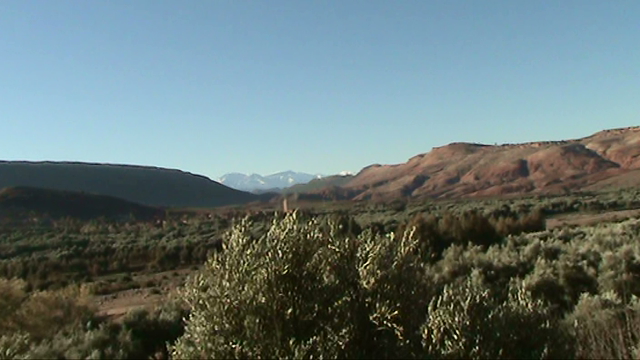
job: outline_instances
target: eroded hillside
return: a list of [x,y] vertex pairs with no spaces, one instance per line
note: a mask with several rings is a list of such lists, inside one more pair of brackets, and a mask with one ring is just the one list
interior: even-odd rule
[[627,187],[639,184],[640,177],[636,177],[634,170],[640,168],[640,126],[620,129],[606,130],[584,138],[562,141],[537,142],[517,144],[490,145],[467,143],[453,143],[435,148],[430,152],[415,156],[405,163],[394,165],[373,165],[365,168],[339,190],[333,189],[335,193],[347,194],[356,200],[389,200],[401,197],[421,197],[442,198],[488,196],[528,193],[563,193],[586,189],[593,190],[602,187]]

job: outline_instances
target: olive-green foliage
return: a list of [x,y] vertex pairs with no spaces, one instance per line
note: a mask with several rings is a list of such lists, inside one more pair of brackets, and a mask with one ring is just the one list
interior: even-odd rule
[[536,232],[544,230],[546,227],[546,221],[542,210],[538,208],[532,212],[527,214],[519,214],[509,211],[505,216],[495,215],[489,219],[499,234],[503,236],[512,235],[518,235],[522,233]]
[[381,236],[374,237],[368,231],[357,237],[342,235],[339,227],[334,222],[326,232],[316,218],[302,223],[294,214],[274,222],[266,235],[256,240],[247,235],[249,224],[245,222],[235,227],[226,241],[224,251],[211,257],[203,273],[193,278],[182,293],[192,310],[183,336],[171,351],[175,358],[306,358],[413,357],[421,355],[419,329],[423,321],[428,298],[417,241],[411,236],[397,238]]
[[52,333],[61,332],[92,319],[94,311],[86,300],[86,292],[77,287],[69,288],[59,291],[40,291],[28,294],[25,291],[26,284],[21,280],[9,280],[0,278],[0,291],[2,295],[0,299],[0,305],[4,305],[0,317],[0,335],[6,335],[19,332],[28,334],[31,339],[40,340]]
[[4,306],[0,319],[0,355],[9,358],[23,357],[28,358],[41,358],[42,353],[35,352],[39,345],[48,342],[52,337],[65,338],[75,333],[77,328],[81,327],[95,319],[94,310],[86,301],[86,294],[83,290],[76,287],[57,291],[38,291],[30,294],[25,291],[26,285],[24,281],[15,279],[11,280],[0,279],[1,302]]
[[182,320],[185,315],[184,311],[169,304],[165,308],[152,312],[144,310],[137,310],[126,315],[121,323],[104,322],[90,323],[75,328],[70,332],[58,334],[41,342],[33,344],[31,349],[27,352],[25,357],[36,359],[49,358],[76,359],[80,358],[105,359],[129,359],[168,358],[167,345],[182,335],[184,325]]
[[600,295],[592,295],[584,294],[581,298],[573,313],[565,321],[572,330],[576,339],[577,349],[576,354],[578,358],[587,359],[637,359],[640,354],[640,301],[634,297],[630,302],[625,304],[620,297],[613,292],[607,292]]
[[4,335],[0,336],[0,359],[5,360],[9,360],[22,358],[26,358],[25,354],[29,352],[31,345],[29,335],[24,333],[16,332],[8,335]]
[[441,294],[429,304],[428,319],[423,328],[424,343],[431,355],[438,358],[457,359],[461,358],[484,359],[515,359],[568,358],[572,354],[570,340],[563,327],[556,323],[549,310],[542,302],[533,300],[528,292],[519,284],[512,283],[507,289],[507,297],[502,297],[486,286],[479,272],[475,272],[469,277],[446,286]]
[[158,354],[168,358],[166,345],[180,336],[184,327],[183,322],[186,312],[172,302],[168,302],[164,307],[153,312],[142,310],[128,314],[121,323],[112,323],[96,316],[95,309],[87,303],[85,289],[71,288],[55,291],[41,291],[30,293],[24,291],[25,285],[24,281],[0,279],[0,300],[4,310],[0,316],[0,359],[13,359],[17,358],[32,359],[54,358],[63,359],[143,359]]
[[[172,222],[156,225],[142,223],[132,224],[114,224],[95,221],[84,223],[55,224],[52,228],[43,227],[0,229],[0,272],[0,276],[10,278],[17,277],[26,280],[30,287],[41,290],[61,288],[75,282],[90,282],[96,277],[125,272],[173,270],[201,264],[206,260],[209,253],[219,248],[220,235],[224,230],[221,226],[222,218],[192,220],[186,223]],[[108,291],[108,287],[102,286],[103,290]]]
[[188,314],[188,311],[178,305],[174,299],[154,310],[150,311],[145,309],[135,310],[127,315],[122,322],[122,329],[129,330],[135,346],[133,350],[128,354],[129,358],[146,358],[152,355],[159,355],[166,360],[169,356],[167,349],[167,344],[172,343],[184,333],[184,320]]
[[[0,227],[0,276],[10,278],[17,277],[27,280],[29,287],[41,290],[62,288],[71,283],[91,282],[94,278],[117,273],[146,271],[157,272],[191,267],[203,263],[211,252],[219,250],[219,242],[222,235],[232,224],[234,218],[244,214],[240,208],[208,213],[169,212],[166,221],[157,223],[126,223],[97,220],[82,222],[70,220],[45,221],[22,227]],[[390,204],[358,203],[330,204],[305,210],[308,214],[323,218],[339,213],[349,213],[351,234],[369,228],[378,233],[402,233],[397,227],[405,227],[416,216],[435,216],[448,230],[448,240],[440,243],[446,249],[452,236],[465,235],[456,241],[490,244],[500,240],[494,233],[504,236],[544,230],[544,216],[577,211],[598,211],[640,207],[638,191],[630,191],[548,197],[532,197],[517,199],[491,199],[455,201],[399,201],[403,204],[400,208]],[[272,210],[250,211],[256,238],[265,231],[274,215]],[[101,291],[112,292],[126,288],[103,286]],[[475,236],[481,232],[488,236]],[[483,214],[486,219],[473,214]],[[492,227],[486,226],[487,219]],[[136,286],[128,283],[129,288]]]
[[[117,324],[95,316],[90,305],[77,299],[84,291],[75,286],[62,291],[68,284],[88,282],[95,293],[141,286],[132,272],[152,272],[193,267],[212,255],[203,272],[189,281],[182,295],[194,312],[180,341],[170,350],[177,357],[400,357],[404,358],[501,357],[638,358],[640,275],[640,220],[569,228],[545,229],[545,216],[576,211],[599,211],[640,207],[639,191],[602,193],[500,200],[425,202],[407,202],[396,208],[381,204],[358,203],[314,208],[284,219],[272,212],[253,212],[245,223],[234,220],[242,211],[181,217],[155,224],[62,221],[25,228],[0,228],[0,276],[25,280],[0,280],[0,358],[129,358],[168,357],[166,346],[182,334],[184,309],[165,303],[160,310],[134,312]],[[218,254],[223,233],[235,224],[225,241],[226,250]],[[538,335],[529,338],[514,329],[526,329]],[[557,345],[560,338],[567,347]]]
[[[252,238],[248,221],[236,226],[224,243],[224,250],[211,258],[203,272],[193,277],[185,286],[182,295],[192,310],[184,334],[171,350],[175,358],[463,358],[517,357],[542,358],[571,356],[571,341],[560,320],[543,301],[533,299],[522,282],[513,282],[521,274],[505,266],[495,266],[492,270],[505,271],[508,291],[479,280],[484,271],[490,274],[486,261],[474,262],[487,252],[486,242],[467,247],[455,244],[444,252],[444,258],[432,264],[426,254],[430,249],[422,245],[415,226],[398,235],[376,235],[368,229],[356,236],[343,232],[337,223],[325,224],[316,218],[301,220],[294,214],[274,221],[268,233],[259,238]],[[459,270],[448,274],[450,254],[473,254]],[[501,256],[500,244],[488,248],[494,256]]]
[[497,231],[495,227],[490,223],[489,219],[475,211],[471,211],[456,215],[449,213],[445,213],[442,217],[438,217],[432,214],[425,217],[420,214],[415,215],[409,222],[398,227],[396,234],[403,234],[413,231],[429,261],[433,262],[439,260],[446,249],[453,245],[477,245],[486,247],[502,242],[502,237]]
[[16,330],[17,323],[16,314],[27,295],[25,291],[26,283],[19,279],[10,280],[2,278],[0,278],[0,336]]
[[112,324],[102,323],[96,327],[90,326],[79,326],[67,332],[54,334],[49,338],[39,341],[35,341],[30,338],[23,339],[29,342],[28,349],[17,354],[16,358],[31,359],[125,359],[132,358],[131,354],[135,351],[130,331],[123,330],[119,327]]

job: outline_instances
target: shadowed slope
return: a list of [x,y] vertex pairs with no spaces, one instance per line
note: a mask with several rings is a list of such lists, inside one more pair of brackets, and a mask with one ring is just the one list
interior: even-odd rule
[[102,164],[55,162],[6,162],[0,162],[0,188],[15,186],[25,186],[70,191],[78,191],[111,196],[146,205],[172,207],[210,207],[234,204],[242,204],[260,199],[255,195],[232,189],[204,177],[177,170],[138,166]]
[[164,210],[137,204],[113,197],[75,192],[42,189],[27,187],[11,187],[0,190],[0,214],[3,222],[10,221],[23,221],[33,217],[54,219],[67,218],[86,220],[101,218],[113,220],[129,220],[146,221],[163,218],[165,214]]

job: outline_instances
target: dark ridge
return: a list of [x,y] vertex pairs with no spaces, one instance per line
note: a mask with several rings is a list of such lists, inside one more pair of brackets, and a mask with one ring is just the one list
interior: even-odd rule
[[54,219],[69,218],[81,220],[101,219],[116,220],[150,221],[164,218],[165,210],[158,208],[150,207],[134,203],[114,197],[77,192],[55,190],[27,187],[10,187],[0,190],[0,212],[3,221],[26,221],[34,218],[47,219]]
[[256,195],[229,188],[206,177],[177,170],[133,165],[124,165],[66,162],[14,162],[0,161],[0,188],[22,186],[67,191],[76,191],[116,197],[129,201],[150,206],[173,207],[212,207],[243,204],[260,200]]

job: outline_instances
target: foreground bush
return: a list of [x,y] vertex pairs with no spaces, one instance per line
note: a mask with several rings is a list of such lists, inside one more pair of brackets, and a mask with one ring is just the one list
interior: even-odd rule
[[342,236],[339,224],[331,223],[327,232],[313,219],[303,223],[293,215],[274,222],[267,234],[256,240],[251,240],[246,222],[235,227],[229,235],[223,252],[212,257],[203,273],[191,279],[183,293],[192,310],[183,336],[172,350],[174,358],[298,358],[409,357],[420,356],[420,329],[427,303],[426,286],[423,282],[423,269],[416,241],[409,236],[398,239],[380,236],[374,238],[369,231],[357,237]]
[[600,295],[583,295],[574,311],[566,320],[567,324],[572,327],[577,345],[577,357],[585,359],[636,359],[640,357],[640,302],[636,297],[626,304],[613,291]]
[[302,221],[294,214],[274,222],[266,235],[252,239],[247,221],[234,227],[224,244],[224,250],[210,259],[203,271],[188,282],[182,294],[192,310],[184,333],[172,349],[173,358],[512,358],[516,357],[541,358],[570,356],[571,341],[567,340],[562,327],[542,302],[534,301],[522,286],[512,285],[509,292],[493,293],[476,274],[439,292],[426,275],[431,257],[423,253],[432,249],[422,246],[414,228],[403,232],[403,236],[382,236],[366,231],[357,236],[346,233],[334,222],[326,226],[313,219]]
[[533,300],[520,284],[511,284],[504,294],[496,294],[487,287],[479,273],[475,272],[468,278],[460,282],[446,286],[442,294],[429,304],[428,319],[423,328],[424,342],[430,353],[437,357],[453,359],[465,358],[482,359],[516,359],[569,358],[572,354],[572,342],[564,327],[556,321],[542,302]]

